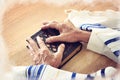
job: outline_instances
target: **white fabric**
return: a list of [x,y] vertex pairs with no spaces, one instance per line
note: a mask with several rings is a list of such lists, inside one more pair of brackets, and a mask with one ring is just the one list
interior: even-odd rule
[[25,72],[26,72],[26,68],[28,67],[25,66],[17,66],[12,68],[12,73],[11,74],[13,78],[13,80],[27,80]]
[[[37,66],[33,66],[30,72],[31,72],[29,76],[32,78],[27,79],[30,80],[34,80],[32,79],[39,80],[90,80],[88,79],[93,80],[89,78],[91,78],[91,77],[95,78],[96,77],[109,77],[114,73],[116,72],[116,69],[112,67],[107,67],[109,68],[104,69],[104,72],[100,72],[103,70],[100,70],[94,73],[88,74],[84,74],[76,73],[74,75],[74,72],[65,71],[63,70],[57,69],[48,65],[42,65],[44,64]],[[40,74],[38,78],[37,76],[32,77],[33,75],[34,73],[38,73],[40,70]],[[33,68],[36,67],[40,68],[42,66],[44,67],[40,69],[41,70],[35,69]],[[27,74],[28,74],[29,69],[28,67]],[[90,77],[87,76],[89,75]],[[101,75],[106,75],[104,76]]]
[[101,11],[97,11],[91,12],[86,10],[80,11],[72,10],[72,11],[68,13],[68,20],[73,23],[74,26],[78,28],[83,24],[94,24],[98,23],[108,27],[111,28],[116,28],[120,26],[120,12],[113,11],[111,10]]
[[106,56],[116,62],[118,62],[118,58],[113,54],[113,51],[120,49],[120,46],[117,44],[120,44],[118,40],[117,42],[119,43],[115,44],[117,43],[113,43],[111,44],[115,46],[111,47],[104,45],[105,40],[109,40],[105,38],[109,38],[114,37],[112,35],[108,36],[108,34],[106,37],[106,33],[109,34],[109,33],[113,33],[114,34],[113,30],[114,32],[115,31],[115,33],[118,35],[116,36],[120,36],[120,34],[119,30],[117,34],[116,31],[114,30],[111,29],[109,28],[106,29],[93,29],[93,30],[90,37],[87,47],[87,49],[89,49],[93,51],[101,54]]

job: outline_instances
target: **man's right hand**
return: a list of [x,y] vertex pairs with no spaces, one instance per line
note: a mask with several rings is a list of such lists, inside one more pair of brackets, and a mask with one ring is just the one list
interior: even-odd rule
[[78,42],[79,41],[88,42],[90,36],[90,32],[83,31],[78,29],[73,26],[68,26],[67,24],[63,23],[59,23],[55,21],[51,21],[53,22],[46,22],[42,24],[44,25],[40,28],[45,29],[50,28],[57,29],[60,33],[61,34],[57,36],[53,36],[46,39],[46,42],[50,43],[55,42],[61,41],[64,42]]

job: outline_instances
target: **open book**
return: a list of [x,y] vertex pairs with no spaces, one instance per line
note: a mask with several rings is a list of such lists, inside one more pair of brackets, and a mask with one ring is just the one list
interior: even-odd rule
[[35,41],[38,45],[36,38],[38,36],[40,36],[42,38],[46,45],[49,49],[51,51],[52,51],[53,54],[57,51],[58,47],[61,43],[64,43],[65,45],[65,49],[63,55],[62,62],[60,66],[58,67],[60,68],[66,63],[74,56],[82,49],[82,43],[78,42],[72,43],[63,42],[59,42],[49,43],[50,44],[46,43],[46,38],[50,37],[51,36],[59,35],[60,34],[58,30],[49,28],[50,29],[40,30],[31,36],[32,39],[35,40]]

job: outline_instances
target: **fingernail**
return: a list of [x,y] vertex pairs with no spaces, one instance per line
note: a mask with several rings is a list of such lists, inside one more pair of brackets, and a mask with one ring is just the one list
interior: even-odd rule
[[30,49],[29,46],[26,46],[27,49]]
[[29,43],[31,43],[27,40],[25,40]]
[[63,47],[65,47],[65,45],[63,44],[60,45]]
[[33,56],[32,52],[30,55]]

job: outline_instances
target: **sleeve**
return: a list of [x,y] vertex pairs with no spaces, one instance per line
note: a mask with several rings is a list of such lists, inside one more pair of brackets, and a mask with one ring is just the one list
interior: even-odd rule
[[93,29],[88,43],[87,48],[88,49],[98,53],[106,56],[116,62],[120,61],[119,60],[118,58],[120,54],[120,31],[115,30],[108,28],[104,28],[106,29]]
[[30,66],[26,69],[27,80],[93,80],[97,77],[104,78],[111,76],[112,74],[116,72],[116,69],[112,67],[109,67],[105,69],[102,69],[94,73],[90,74],[83,74],[72,72],[62,70],[52,67],[48,65],[40,64],[42,65]]

